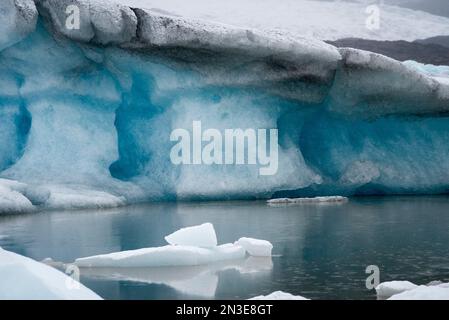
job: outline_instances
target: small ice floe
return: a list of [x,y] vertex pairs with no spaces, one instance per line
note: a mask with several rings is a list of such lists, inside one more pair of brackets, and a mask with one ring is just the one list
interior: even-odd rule
[[51,267],[23,256],[4,250],[0,247],[0,300],[65,300],[98,300],[102,298],[80,283],[61,272]]
[[220,245],[216,245],[216,235],[213,225],[209,223],[197,226],[181,229],[165,238],[170,245],[159,247],[144,248],[135,250],[124,251],[81,258],[76,259],[75,264],[80,267],[118,267],[122,268],[141,267],[193,266],[208,264],[222,261],[242,259],[245,258],[247,253],[250,255],[267,256],[269,250],[271,253],[272,245],[267,241],[247,238],[241,243],[231,243]]
[[441,284],[443,285],[428,286],[422,285],[410,290],[405,291],[401,293],[394,295],[387,300],[449,300],[449,288],[448,284]]
[[269,241],[250,238],[244,237],[242,237],[237,241],[233,244],[243,247],[249,255],[257,257],[268,257],[272,255],[271,253],[272,253],[273,246]]
[[298,295],[292,295],[292,294],[281,291],[277,291],[265,296],[262,295],[258,296],[248,299],[249,300],[310,300],[306,298]]
[[303,198],[279,198],[267,200],[268,205],[278,205],[299,204],[327,204],[340,203],[344,203],[348,201],[348,197],[338,196],[327,196],[323,197]]
[[379,284],[376,288],[378,299],[399,300],[449,300],[449,283],[443,283],[440,281],[433,281],[426,285],[421,285],[419,286],[408,281],[392,281],[390,282],[386,282]]
[[174,245],[196,246],[201,247],[213,247],[217,246],[217,237],[213,225],[210,223],[205,223],[198,226],[183,228],[165,237],[165,239],[169,244]]
[[375,288],[377,296],[380,299],[386,299],[392,296],[415,288],[418,287],[417,285],[412,283],[408,281],[388,281],[390,282],[385,282],[381,283]]
[[231,244],[225,244],[211,248],[204,248],[192,246],[169,245],[161,247],[146,248],[134,250],[117,252],[113,253],[94,256],[76,259],[75,264],[80,267],[151,267],[174,266],[191,266],[214,263],[214,262],[237,259],[241,259],[245,257],[246,253],[242,247]]

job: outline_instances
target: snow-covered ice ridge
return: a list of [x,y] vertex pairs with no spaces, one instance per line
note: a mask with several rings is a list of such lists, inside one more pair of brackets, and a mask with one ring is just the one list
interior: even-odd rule
[[[0,22],[5,28],[0,37],[0,206],[0,213],[26,212],[42,208],[61,208],[112,207],[140,201],[189,199],[242,199],[365,194],[441,193],[449,190],[449,150],[446,142],[449,135],[449,84],[445,67],[427,66],[399,62],[378,54],[347,48],[338,49],[319,40],[305,36],[240,27],[173,15],[166,12],[96,0],[3,0],[0,5]],[[173,166],[170,160],[170,132],[176,128],[190,128],[193,120],[199,120],[207,128],[277,128],[279,132],[279,170],[275,176],[260,177],[255,166]],[[68,4],[77,4],[81,11],[80,30],[65,29],[65,9]]]

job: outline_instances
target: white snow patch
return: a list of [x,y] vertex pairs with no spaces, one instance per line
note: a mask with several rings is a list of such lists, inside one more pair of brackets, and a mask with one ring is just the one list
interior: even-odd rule
[[281,33],[294,37],[308,36],[324,40],[333,40],[352,37],[376,40],[403,40],[412,41],[440,35],[449,35],[449,18],[442,17],[419,11],[388,5],[381,5],[380,27],[377,31],[366,27],[366,21],[369,16],[366,12],[367,3],[354,3],[338,1],[276,0],[223,0],[114,0],[117,2],[139,8],[151,9],[156,12],[172,15],[223,23],[241,27],[258,29],[267,33]]
[[394,295],[387,300],[449,300],[449,288],[446,283],[441,285],[431,286],[424,286],[422,285],[410,290],[405,291],[401,293]]
[[165,239],[169,244],[174,245],[195,246],[208,248],[217,246],[217,237],[215,232],[214,227],[211,223],[205,223],[201,225],[183,228],[165,237]]
[[265,296],[262,295],[258,296],[248,299],[249,300],[310,300],[306,298],[298,295],[292,295],[292,294],[281,291],[277,291]]
[[263,257],[267,257],[271,256],[271,251],[272,253],[273,246],[269,241],[250,238],[244,237],[242,237],[237,241],[233,244],[243,247],[249,255],[254,256]]
[[77,282],[63,273],[42,263],[37,262],[29,258],[4,250],[0,247],[0,299],[13,300],[51,300],[55,299],[60,300],[97,300],[101,299],[98,295],[83,285]]
[[401,293],[405,291],[411,290],[419,286],[408,281],[391,281],[389,282],[385,282],[381,283],[375,288],[376,290],[377,296],[380,298],[388,298],[394,295]]

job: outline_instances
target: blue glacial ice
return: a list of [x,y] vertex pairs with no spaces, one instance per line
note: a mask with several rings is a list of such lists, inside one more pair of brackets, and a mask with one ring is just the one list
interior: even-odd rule
[[[444,193],[449,190],[449,88],[447,67],[425,66],[412,62],[402,63],[377,54],[353,49],[339,49],[318,40],[262,32],[165,15],[149,10],[128,7],[98,0],[81,1],[31,0],[7,0],[0,3],[0,22],[8,26],[0,39],[0,213],[30,211],[42,208],[60,208],[113,207],[142,201],[165,200],[245,199],[360,194],[419,194]],[[170,132],[176,128],[190,129],[194,120],[200,120],[205,128],[277,128],[279,132],[279,168],[275,176],[260,176],[256,166],[209,165],[175,166],[170,162]],[[79,4],[82,14],[80,30],[67,30],[64,26],[65,8],[68,3]]]

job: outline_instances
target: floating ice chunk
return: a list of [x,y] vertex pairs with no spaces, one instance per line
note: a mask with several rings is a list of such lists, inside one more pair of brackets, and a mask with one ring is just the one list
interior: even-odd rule
[[42,263],[37,262],[29,258],[4,250],[0,248],[0,299],[42,300],[43,299],[48,300],[52,299],[65,300],[97,300],[101,298],[91,290],[59,271]]
[[347,197],[339,196],[324,196],[324,197],[302,198],[279,198],[275,199],[267,200],[268,204],[282,204],[313,203],[330,203],[347,202],[348,198]]
[[211,223],[205,223],[201,225],[183,228],[165,237],[165,239],[169,244],[174,245],[196,246],[201,247],[213,247],[217,246],[217,239],[214,227]]
[[267,257],[271,256],[271,251],[272,253],[273,246],[269,241],[250,238],[244,237],[243,237],[234,243],[235,244],[243,247],[249,255],[254,256],[263,257]]
[[449,300],[449,287],[444,285],[428,286],[424,286],[422,285],[410,290],[405,291],[401,293],[394,295],[387,300]]
[[248,299],[249,300],[310,300],[306,298],[298,295],[292,295],[292,294],[281,291],[277,291],[265,296],[262,295],[258,296]]
[[379,284],[375,289],[378,297],[381,298],[385,299],[397,294],[401,293],[405,291],[411,290],[419,286],[408,281],[391,281],[389,282],[384,282]]
[[171,245],[160,247],[138,249],[138,250],[125,251],[108,254],[94,256],[76,259],[75,264],[81,267],[151,267],[174,266],[191,266],[207,264],[214,262],[244,258],[246,253],[243,247],[231,244],[225,244],[211,248],[203,248],[191,246],[175,246]]
[[25,189],[26,189],[26,185],[17,182],[12,180],[0,179],[0,213],[20,213],[29,212],[35,209],[31,201],[23,194]]

